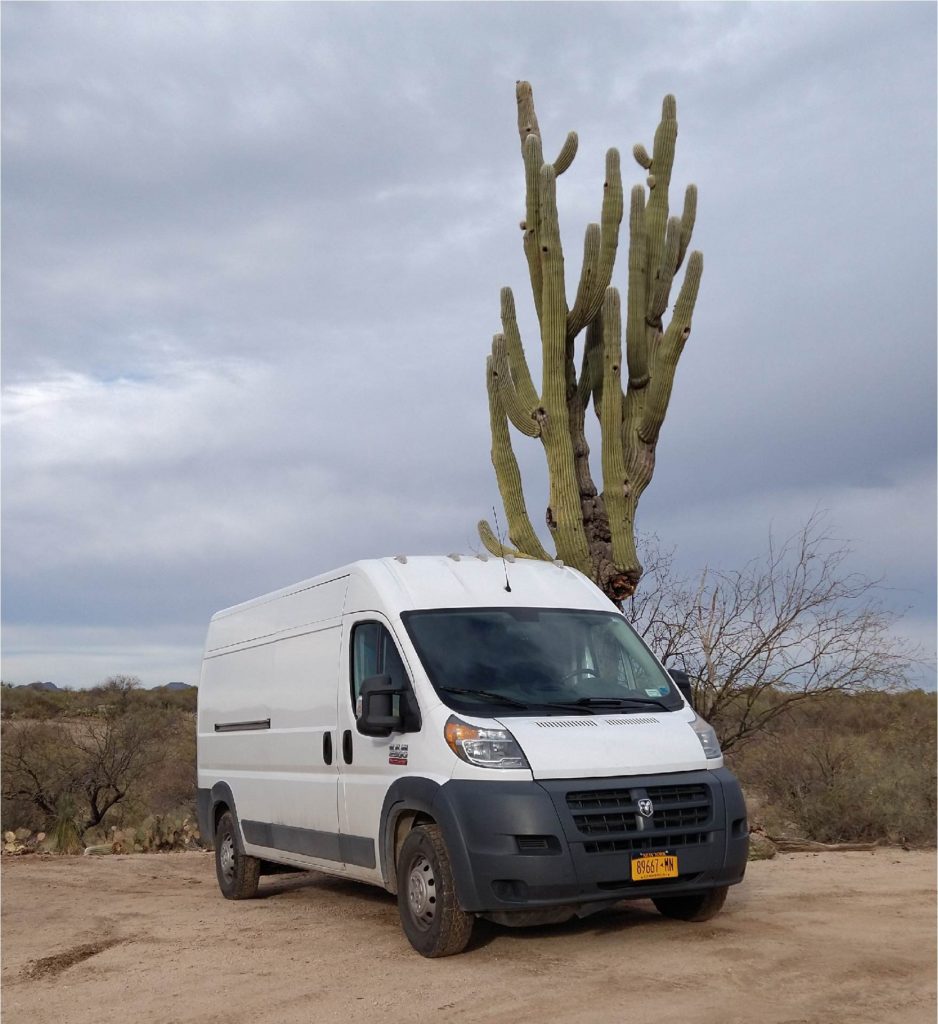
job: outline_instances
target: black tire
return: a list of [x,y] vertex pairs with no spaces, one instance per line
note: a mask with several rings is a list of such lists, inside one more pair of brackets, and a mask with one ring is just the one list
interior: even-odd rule
[[425,957],[436,958],[457,954],[464,950],[470,939],[475,917],[463,911],[457,902],[450,860],[439,828],[435,823],[416,827],[408,834],[402,846],[397,866],[398,906],[403,930],[414,949]]
[[701,893],[679,896],[654,898],[653,902],[658,911],[666,917],[685,921],[700,922],[709,920],[720,912],[726,899],[728,887],[720,887]]
[[220,890],[226,899],[237,900],[254,898],[257,894],[261,864],[259,859],[243,854],[238,829],[233,815],[229,810],[220,817],[215,836],[215,858],[216,874]]

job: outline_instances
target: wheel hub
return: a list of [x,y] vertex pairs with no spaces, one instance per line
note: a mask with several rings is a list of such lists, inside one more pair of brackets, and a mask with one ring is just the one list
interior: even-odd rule
[[225,836],[219,849],[219,858],[222,872],[226,880],[230,880],[234,875],[235,869],[235,850],[232,836],[230,834]]
[[408,901],[411,912],[416,922],[427,928],[435,916],[436,902],[435,879],[431,865],[427,858],[421,854],[413,862],[408,879]]

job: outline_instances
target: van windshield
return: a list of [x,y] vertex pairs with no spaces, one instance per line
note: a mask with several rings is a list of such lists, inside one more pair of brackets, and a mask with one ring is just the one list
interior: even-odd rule
[[498,716],[552,713],[608,714],[679,709],[683,704],[675,686],[622,615],[595,611],[530,608],[474,608],[406,612],[401,616],[429,678],[441,699],[453,709]]

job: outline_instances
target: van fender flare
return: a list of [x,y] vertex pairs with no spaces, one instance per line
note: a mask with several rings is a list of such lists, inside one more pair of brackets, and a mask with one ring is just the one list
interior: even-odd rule
[[386,794],[381,812],[379,853],[381,870],[385,885],[391,892],[396,891],[394,845],[396,825],[401,815],[408,812],[425,812],[440,826],[451,863],[457,896],[462,906],[474,903],[475,888],[468,849],[458,817],[448,796],[446,787],[429,778],[413,776],[395,780]]
[[243,839],[240,822],[231,788],[227,783],[222,781],[214,784],[210,790],[204,789],[199,789],[197,794],[199,826],[203,844],[211,849],[214,845],[215,826],[215,810],[219,804],[224,804],[230,811],[237,827],[237,837],[243,854]]

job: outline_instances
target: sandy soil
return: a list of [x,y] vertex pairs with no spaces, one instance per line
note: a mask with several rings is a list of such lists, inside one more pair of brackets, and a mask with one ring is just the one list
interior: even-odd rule
[[430,962],[411,951],[399,928],[394,898],[376,889],[319,875],[272,876],[263,880],[261,900],[229,903],[217,892],[211,855],[201,853],[80,858],[3,858],[2,996],[4,1020],[109,1024],[353,1022],[457,1020],[465,1022],[711,1024],[891,1024],[933,1024],[936,1018],[935,853],[880,850],[870,853],[791,854],[751,865],[745,882],[733,890],[721,916],[699,925],[665,920],[647,902],[624,904],[594,917],[547,928],[511,930],[480,922],[467,954]]

